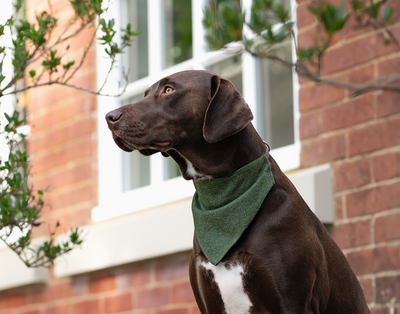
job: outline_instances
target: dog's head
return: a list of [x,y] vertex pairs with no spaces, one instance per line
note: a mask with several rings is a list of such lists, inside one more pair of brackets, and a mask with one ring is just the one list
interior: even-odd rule
[[189,179],[186,174],[187,168],[186,163],[178,162],[176,152],[182,157],[190,159],[185,148],[194,147],[207,149],[206,147],[224,140],[239,132],[249,124],[253,117],[248,106],[230,81],[224,79],[210,72],[202,71],[184,71],[166,77],[157,82],[147,89],[142,100],[134,103],[128,104],[110,112],[106,116],[106,120],[116,143],[121,149],[128,152],[136,150],[147,156],[157,152],[162,152],[164,156],[172,156],[178,163],[185,178]]

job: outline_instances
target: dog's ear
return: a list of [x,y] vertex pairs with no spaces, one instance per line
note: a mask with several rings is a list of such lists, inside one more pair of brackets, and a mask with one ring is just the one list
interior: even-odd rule
[[205,114],[203,129],[203,135],[206,141],[210,143],[215,143],[238,132],[247,126],[253,118],[253,116],[250,109],[232,83],[228,80],[223,79],[218,76],[212,76],[211,93],[211,99]]

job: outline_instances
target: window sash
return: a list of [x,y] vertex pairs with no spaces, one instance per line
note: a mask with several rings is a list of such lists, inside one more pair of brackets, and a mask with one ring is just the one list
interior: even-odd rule
[[[222,51],[207,52],[202,23],[202,14],[206,0],[192,0],[193,58],[163,70],[162,21],[162,0],[148,0],[148,6],[153,9],[148,11],[149,76],[143,78],[129,84],[124,94],[118,98],[98,97],[99,173],[99,205],[93,209],[92,216],[93,221],[101,221],[128,213],[191,197],[194,191],[193,185],[190,181],[186,181],[181,177],[165,180],[165,158],[160,154],[150,155],[150,185],[129,191],[123,192],[123,173],[122,152],[114,143],[106,124],[103,119],[107,112],[118,107],[129,98],[141,94],[153,83],[164,77],[180,71],[189,70],[204,70],[214,64],[231,58],[232,54]],[[298,133],[299,114],[298,109],[298,96],[299,86],[296,73],[293,71],[294,144],[271,150],[271,155],[275,158],[283,171],[298,168],[300,163],[300,143]],[[252,122],[256,129],[259,129],[257,121],[257,60],[245,51],[242,55],[242,67],[243,97],[249,105],[255,117]],[[104,81],[104,74],[108,69],[104,57],[103,47],[98,45],[97,63],[98,69],[98,85]],[[108,13],[110,17],[120,16],[120,2],[116,1],[115,5],[110,7]],[[113,94],[119,89],[116,85],[109,84],[102,92]],[[108,82],[119,81],[118,73],[113,73]],[[250,0],[244,0],[244,8],[249,7]],[[233,42],[230,49],[235,50],[238,46]],[[291,0],[293,9],[295,6],[295,0]],[[116,25],[116,29],[120,29],[122,25]],[[291,57],[296,58],[293,52]],[[117,24],[119,19],[115,19]]]

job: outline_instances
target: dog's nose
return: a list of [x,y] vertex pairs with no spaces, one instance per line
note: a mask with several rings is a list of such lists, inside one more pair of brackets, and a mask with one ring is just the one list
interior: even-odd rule
[[117,108],[116,110],[110,111],[106,116],[106,120],[108,124],[113,124],[119,120],[122,115],[122,114]]

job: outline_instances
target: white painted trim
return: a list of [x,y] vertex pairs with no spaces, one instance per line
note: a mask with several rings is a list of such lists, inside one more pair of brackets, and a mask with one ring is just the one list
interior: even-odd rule
[[[151,210],[143,211],[127,216],[97,224],[87,226],[83,233],[85,238],[81,249],[73,250],[55,265],[54,272],[56,277],[70,276],[142,260],[189,250],[192,248],[194,230],[190,204],[191,200],[187,199],[169,205],[165,205]],[[113,206],[108,209],[112,212],[117,206]]]
[[149,76],[151,77],[155,75],[160,72],[163,68],[163,42],[163,24],[162,26],[164,20],[163,15],[163,11],[164,5],[162,0],[148,0],[148,31],[149,59]]
[[[39,268],[28,268],[19,258],[15,252],[8,248],[4,248],[0,250],[0,291],[33,284],[46,284],[49,278],[49,269],[41,267]],[[46,237],[41,237],[33,240],[33,245],[46,241]]]
[[323,223],[334,223],[335,217],[334,193],[332,175],[332,168],[330,164],[325,164],[319,166],[310,168],[296,172],[292,174],[288,175],[289,178],[295,186],[298,191],[302,196],[310,208]]
[[93,208],[92,213],[92,220],[95,222],[99,222],[131,213],[175,202],[192,196],[195,190],[192,182],[184,180],[181,176],[170,180],[150,185],[122,193],[111,195],[108,200]]
[[[55,277],[71,276],[133,262],[189,250],[192,248],[192,244],[194,229],[191,208],[191,197],[183,200],[144,211],[140,211],[115,219],[108,219],[101,223],[90,225],[85,228],[82,249],[72,251],[56,264],[54,271]],[[334,209],[332,175],[331,165],[327,164],[289,174],[288,176],[311,209],[323,223],[330,223],[334,222]],[[111,214],[122,204],[116,202],[103,209]],[[163,193],[161,187],[156,192]],[[131,198],[132,203],[135,198]]]

